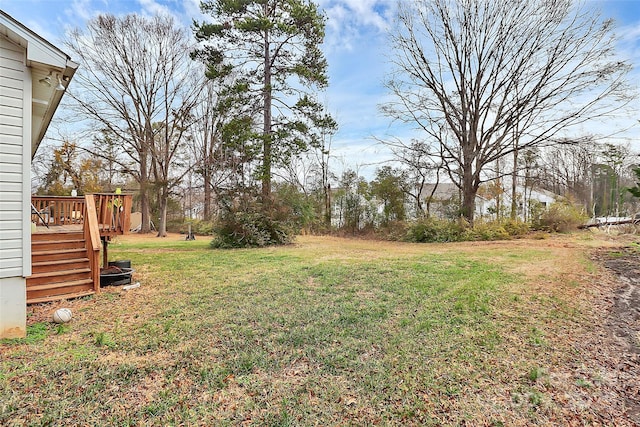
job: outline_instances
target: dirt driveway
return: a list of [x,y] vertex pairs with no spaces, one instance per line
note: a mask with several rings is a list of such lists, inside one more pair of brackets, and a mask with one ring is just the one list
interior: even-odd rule
[[594,255],[594,259],[609,270],[615,282],[611,294],[603,301],[604,317],[604,327],[608,336],[610,349],[601,353],[596,343],[594,349],[595,361],[602,364],[611,376],[613,389],[620,395],[624,397],[629,418],[640,425],[640,247],[634,246],[628,246],[613,250],[599,250]]

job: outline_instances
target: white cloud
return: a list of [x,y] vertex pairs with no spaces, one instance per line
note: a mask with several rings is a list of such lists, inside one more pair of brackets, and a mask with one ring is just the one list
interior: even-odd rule
[[385,33],[389,25],[394,3],[387,0],[320,0],[319,5],[324,11],[327,17],[327,28],[325,44],[328,51],[335,50],[341,50],[352,51],[356,49],[358,44]]
[[640,23],[633,24],[617,27],[616,32],[619,38],[618,47],[619,53],[626,59],[634,63],[637,67],[640,62]]
[[175,13],[169,7],[165,6],[154,0],[137,0],[141,7],[143,11],[150,15],[175,16]]
[[73,0],[69,8],[65,9],[65,15],[72,20],[76,20],[79,18],[84,21],[88,20],[95,16],[98,12],[93,5],[91,0]]
[[182,3],[185,15],[190,18],[200,19],[201,14],[200,7],[200,0],[184,0]]

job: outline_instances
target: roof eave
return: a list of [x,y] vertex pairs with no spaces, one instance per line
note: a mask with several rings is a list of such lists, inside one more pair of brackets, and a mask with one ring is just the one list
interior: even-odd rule
[[[66,90],[55,91],[55,84],[46,93],[46,97],[43,96],[41,100],[46,102],[47,108],[39,123],[34,123],[31,145],[33,156],[41,142],[68,86],[78,67],[77,63],[73,62],[67,54],[45,39],[0,9],[0,33],[16,44],[26,49],[26,65],[33,69],[45,70],[59,75]],[[32,85],[39,84],[35,80]]]

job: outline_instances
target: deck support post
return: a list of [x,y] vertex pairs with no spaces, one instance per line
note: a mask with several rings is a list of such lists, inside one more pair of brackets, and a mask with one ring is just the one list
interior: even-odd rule
[[108,236],[104,236],[101,238],[103,243],[102,245],[103,247],[103,268],[108,268]]

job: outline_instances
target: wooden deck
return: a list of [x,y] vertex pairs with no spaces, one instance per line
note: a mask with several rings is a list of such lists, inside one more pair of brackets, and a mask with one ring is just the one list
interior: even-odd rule
[[70,232],[82,232],[83,228],[83,224],[70,224],[68,225],[50,225],[48,228],[42,225],[37,225],[33,234],[50,234]]
[[32,234],[32,275],[27,278],[27,303],[36,303],[78,297],[100,292],[100,252],[103,252],[103,264],[107,264],[107,246],[111,237],[129,233],[132,196],[123,194],[91,194],[80,197],[46,196],[32,196],[32,223],[37,225]]

